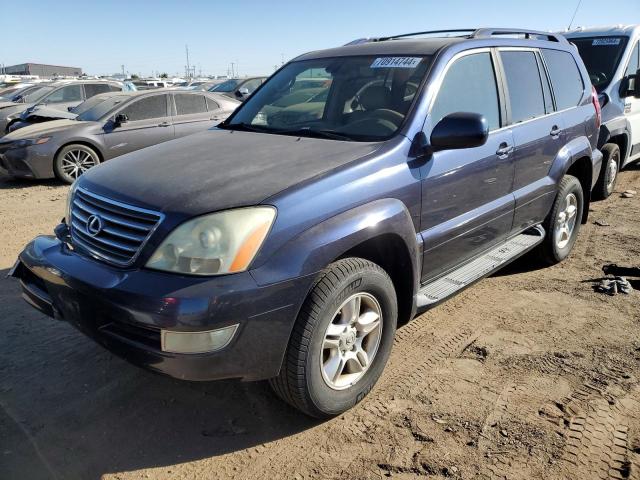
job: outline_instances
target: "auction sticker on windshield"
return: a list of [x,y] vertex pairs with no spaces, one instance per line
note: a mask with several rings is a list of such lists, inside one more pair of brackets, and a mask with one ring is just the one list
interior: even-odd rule
[[415,68],[419,64],[422,59],[421,57],[381,57],[375,59],[369,68]]

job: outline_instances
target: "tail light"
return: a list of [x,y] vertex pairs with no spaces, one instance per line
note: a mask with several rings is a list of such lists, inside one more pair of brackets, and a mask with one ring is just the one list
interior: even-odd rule
[[595,88],[596,87],[592,87],[592,102],[596,111],[596,128],[599,129],[601,125],[601,121],[602,117],[601,112],[601,107],[597,92]]

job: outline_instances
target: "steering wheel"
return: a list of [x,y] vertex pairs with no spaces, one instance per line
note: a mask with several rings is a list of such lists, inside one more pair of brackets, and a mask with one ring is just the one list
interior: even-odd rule
[[593,72],[589,75],[591,81],[594,85],[598,85],[604,83],[608,80],[608,76],[603,72]]

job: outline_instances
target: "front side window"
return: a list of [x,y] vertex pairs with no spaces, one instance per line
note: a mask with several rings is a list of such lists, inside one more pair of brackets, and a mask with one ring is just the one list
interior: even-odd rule
[[540,74],[535,53],[530,51],[501,51],[500,54],[504,69],[511,109],[511,123],[515,124],[545,115],[545,106]]
[[205,97],[203,95],[187,94],[174,94],[175,99],[177,115],[183,115],[205,113],[207,110]]
[[635,75],[640,67],[639,62],[639,45],[637,41],[636,44],[630,56],[628,65],[625,72],[625,76]]
[[139,99],[123,109],[120,113],[127,115],[129,121],[147,120],[165,117],[167,116],[167,95],[154,95],[146,98]]
[[[120,104],[131,97],[124,95],[116,95],[114,96],[110,96],[106,99],[101,96],[94,97],[78,106],[75,113],[78,113],[77,121],[98,121],[114,109]],[[85,104],[89,105],[89,108],[85,108]]]
[[556,50],[543,49],[542,53],[544,57],[551,80],[556,102],[556,106],[559,111],[577,106],[581,99],[583,94],[584,88],[582,77],[573,57],[570,53]]
[[624,53],[628,41],[628,37],[614,36],[570,38],[568,40],[575,44],[585,65],[590,77],[591,82],[599,93],[608,87],[612,79]]
[[240,82],[239,80],[232,79],[226,81],[211,88],[210,91],[215,92],[221,92],[226,93],[235,91]]
[[46,103],[56,103],[82,101],[82,87],[79,83],[75,85],[68,85],[61,88],[55,91],[49,95],[45,98]]
[[[234,128],[278,134],[321,137],[337,140],[364,141],[381,141],[392,137],[400,128],[404,122],[432,59],[424,56],[358,56],[354,57],[324,58],[290,63],[272,77],[240,107],[232,118],[223,124],[221,128]],[[310,79],[320,88],[301,90],[296,88],[296,84]]]
[[246,88],[250,94],[251,93],[261,85],[262,81],[261,79],[255,79],[247,81],[243,84],[242,84],[240,88]]
[[437,124],[440,120],[451,113],[466,112],[482,114],[486,119],[490,130],[494,130],[500,127],[500,113],[497,87],[493,64],[489,53],[477,53],[464,56],[453,63],[446,73],[441,86],[431,110],[432,125]]

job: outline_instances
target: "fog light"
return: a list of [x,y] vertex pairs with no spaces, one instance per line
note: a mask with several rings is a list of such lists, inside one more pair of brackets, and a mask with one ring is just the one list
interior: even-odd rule
[[164,330],[161,331],[161,347],[163,351],[173,353],[181,353],[192,354],[213,352],[221,349],[228,345],[238,328],[238,324],[216,330],[193,332],[187,332]]

